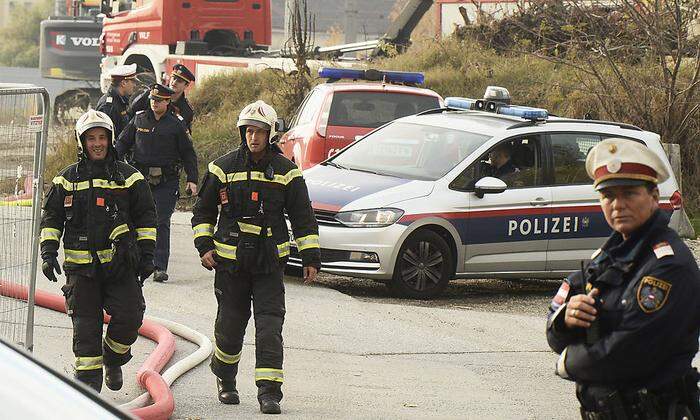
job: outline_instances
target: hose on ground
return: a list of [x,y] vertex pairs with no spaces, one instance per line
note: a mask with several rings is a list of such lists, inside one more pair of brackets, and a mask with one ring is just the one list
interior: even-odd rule
[[[206,336],[195,330],[178,323],[165,319],[148,316],[147,319],[162,325],[178,336],[199,346],[198,350],[179,361],[162,373],[162,377],[167,385],[172,385],[175,380],[207,359],[211,356],[213,349],[211,340]],[[125,409],[132,410],[148,403],[149,399],[149,393],[144,393],[131,401],[120,406]]]

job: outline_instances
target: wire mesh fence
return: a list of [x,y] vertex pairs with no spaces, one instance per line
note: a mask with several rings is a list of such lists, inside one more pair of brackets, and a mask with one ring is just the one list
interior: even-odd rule
[[[47,91],[42,88],[10,88],[0,85],[0,338],[31,350],[33,346],[33,332],[34,292],[36,277],[38,250],[38,230],[42,193],[42,173],[44,164],[49,114],[49,101]],[[6,297],[7,292],[18,287],[26,288],[28,295],[27,301]]]

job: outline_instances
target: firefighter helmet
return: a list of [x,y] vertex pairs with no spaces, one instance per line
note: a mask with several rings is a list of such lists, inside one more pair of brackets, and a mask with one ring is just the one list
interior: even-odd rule
[[109,116],[102,112],[91,109],[77,119],[75,130],[76,134],[76,138],[79,155],[84,154],[84,140],[83,136],[90,128],[100,127],[106,129],[109,133],[110,143],[108,148],[113,149],[114,137],[114,131],[113,124]]
[[241,136],[241,140],[245,143],[245,127],[250,125],[264,129],[269,131],[269,135],[268,139],[270,144],[274,144],[277,140],[277,114],[273,107],[267,104],[263,100],[259,100],[244,107],[239,116],[237,124],[240,130]]

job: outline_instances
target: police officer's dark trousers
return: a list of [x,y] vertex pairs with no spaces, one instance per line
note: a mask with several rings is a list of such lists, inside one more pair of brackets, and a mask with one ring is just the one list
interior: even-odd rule
[[174,211],[178,197],[179,191],[179,181],[177,177],[173,177],[162,182],[155,186],[151,184],[151,190],[155,203],[157,215],[157,227],[156,246],[154,258],[154,264],[157,270],[167,271],[170,251],[170,231],[171,217]]
[[279,402],[283,397],[281,389],[283,378],[283,349],[282,330],[285,313],[285,296],[282,269],[278,267],[270,274],[253,274],[243,271],[237,271],[219,263],[215,277],[215,293],[218,303],[218,309],[215,327],[216,349],[211,361],[212,372],[221,380],[234,380],[238,369],[238,363],[241,357],[245,330],[251,314],[250,308],[252,299],[256,335],[255,339],[256,357],[256,366],[255,377],[258,388],[258,399],[273,399]]
[[[90,384],[101,384],[103,364],[107,366],[120,366],[126,364],[132,357],[130,347],[136,341],[143,318],[145,307],[145,303],[140,285],[135,274],[130,274],[116,278],[105,276],[98,267],[97,274],[93,277],[67,272],[67,282],[62,288],[66,301],[66,306],[73,323],[73,351],[76,358],[75,366],[77,379]],[[103,307],[112,316],[103,339]]]

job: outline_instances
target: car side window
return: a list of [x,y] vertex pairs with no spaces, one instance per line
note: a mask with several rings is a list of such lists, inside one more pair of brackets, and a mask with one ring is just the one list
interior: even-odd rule
[[311,123],[318,112],[325,98],[324,93],[320,90],[314,90],[310,95],[306,101],[303,107],[299,113],[295,125],[302,125]]
[[585,163],[588,152],[598,143],[602,140],[601,136],[589,133],[556,133],[550,135],[550,140],[552,151],[554,170],[554,184],[559,185],[582,184],[590,184],[591,181],[587,174],[585,167]]
[[509,188],[523,188],[532,187],[542,184],[543,172],[541,145],[538,136],[525,136],[507,140],[499,143],[482,156],[456,177],[450,185],[450,188],[463,191],[471,191],[478,180],[487,176],[499,178],[504,181]]

